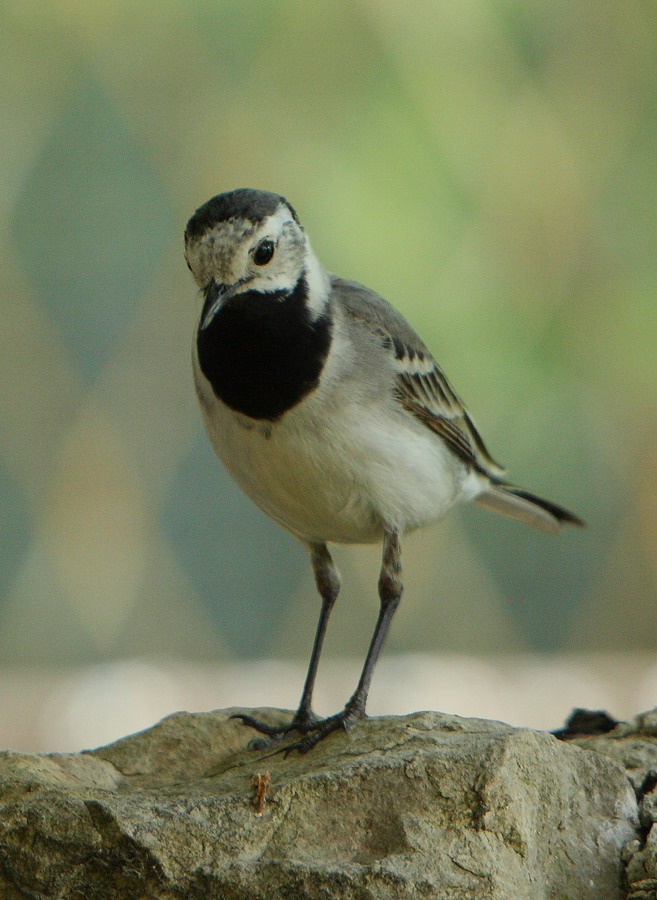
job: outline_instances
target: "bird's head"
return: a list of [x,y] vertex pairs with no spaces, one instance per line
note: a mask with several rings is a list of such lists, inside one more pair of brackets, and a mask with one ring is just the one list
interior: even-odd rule
[[287,292],[293,290],[303,275],[307,279],[309,305],[317,313],[321,312],[327,293],[326,276],[311,249],[305,232],[292,206],[281,195],[252,189],[237,189],[215,196],[198,208],[188,222],[185,233],[185,258],[196,282],[206,296],[214,294],[214,301],[206,305],[202,328],[210,322],[226,298],[254,291],[261,293]]

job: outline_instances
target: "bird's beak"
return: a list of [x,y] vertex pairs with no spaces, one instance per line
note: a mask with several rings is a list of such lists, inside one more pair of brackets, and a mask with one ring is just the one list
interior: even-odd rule
[[204,290],[205,299],[201,315],[200,324],[200,330],[204,330],[208,327],[219,310],[229,290],[229,285],[218,283],[213,280]]

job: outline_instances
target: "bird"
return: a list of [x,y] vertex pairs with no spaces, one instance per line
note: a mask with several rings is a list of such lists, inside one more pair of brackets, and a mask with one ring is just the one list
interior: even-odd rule
[[[401,540],[406,534],[441,519],[451,507],[469,501],[547,532],[559,532],[564,524],[585,524],[569,510],[506,481],[505,469],[492,458],[472,419],[431,352],[402,314],[372,289],[325,271],[294,208],[282,195],[262,190],[239,188],[216,195],[194,211],[185,228],[185,259],[199,290],[202,306],[193,344],[194,383],[207,432],[218,458],[249,498],[306,547],[322,604],[299,706],[290,722],[276,726],[241,712],[236,717],[258,733],[249,743],[250,748],[306,752],[332,733],[365,718],[367,698],[376,662],[402,595]],[[312,709],[313,690],[329,618],[341,587],[328,544],[359,544],[382,542],[378,616],[357,686],[341,711],[322,719]]]

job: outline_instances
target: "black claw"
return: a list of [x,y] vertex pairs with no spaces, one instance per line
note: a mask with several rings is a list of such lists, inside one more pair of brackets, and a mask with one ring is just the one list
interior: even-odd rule
[[241,720],[246,726],[251,727],[260,732],[270,737],[274,737],[286,733],[290,726],[276,726],[270,725],[246,714],[234,714],[229,718]]

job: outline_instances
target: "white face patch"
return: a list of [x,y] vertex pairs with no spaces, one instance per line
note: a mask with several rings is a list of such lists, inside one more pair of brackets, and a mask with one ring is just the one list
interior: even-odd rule
[[[304,253],[305,236],[302,230],[294,221],[288,208],[282,205],[277,212],[260,223],[255,224],[247,219],[230,219],[219,223],[199,237],[188,241],[185,253],[193,274],[200,287],[205,287],[212,281],[241,289],[243,284],[258,282],[258,290],[274,290],[296,284]],[[276,248],[270,262],[263,266],[256,265],[253,259],[253,252],[264,239],[270,239]]]
[[240,280],[246,264],[246,254],[250,245],[250,240],[255,230],[254,224],[247,220],[229,220],[221,222],[198,238],[188,241],[186,248],[186,258],[197,283],[201,288],[206,287],[213,280],[221,284],[233,284]]
[[[246,280],[238,286],[238,292],[249,290],[267,291],[290,290],[295,286],[304,268],[305,251],[307,240],[304,230],[294,221],[288,208],[282,205],[277,212],[261,223],[251,236],[247,246],[243,247]],[[264,240],[270,240],[274,246],[274,252],[270,262],[258,267],[253,260],[253,253]]]
[[323,314],[326,308],[330,291],[330,285],[327,273],[313,251],[308,240],[306,238],[305,266],[308,289],[308,306],[315,319]]
[[[213,281],[228,287],[232,297],[249,291],[270,292],[292,290],[305,271],[308,284],[308,306],[314,317],[319,316],[324,311],[329,291],[328,277],[312,251],[303,228],[295,221],[288,207],[282,204],[273,215],[256,224],[247,219],[230,219],[219,223],[199,237],[189,240],[186,249],[186,257],[197,284],[203,289]],[[273,242],[274,252],[270,261],[263,265],[256,265],[253,254],[264,240]]]

